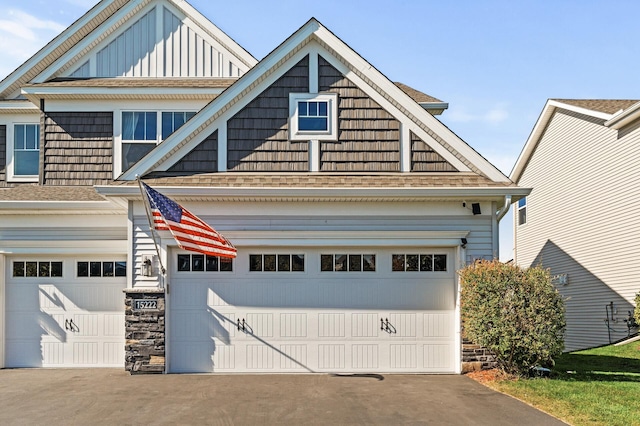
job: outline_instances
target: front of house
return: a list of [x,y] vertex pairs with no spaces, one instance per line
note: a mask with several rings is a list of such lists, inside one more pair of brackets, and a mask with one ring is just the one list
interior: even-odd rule
[[[495,258],[498,248],[498,223],[509,204],[530,192],[514,184],[435,118],[447,105],[401,84],[394,84],[313,18],[259,62],[183,0],[102,1],[0,84],[0,179],[0,363],[0,367],[124,367],[133,372],[385,372],[460,373],[462,360],[457,269],[476,258]],[[151,232],[137,177],[197,215],[234,243],[239,255],[232,261],[179,249],[169,231]]]

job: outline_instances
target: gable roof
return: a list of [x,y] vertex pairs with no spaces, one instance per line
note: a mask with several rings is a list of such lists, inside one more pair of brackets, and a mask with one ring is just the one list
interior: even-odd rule
[[97,44],[110,34],[128,24],[140,10],[151,4],[170,4],[176,9],[180,11],[202,31],[210,36],[235,55],[235,57],[249,68],[257,62],[255,58],[184,0],[101,0],[100,2],[56,37],[8,76],[0,82],[0,99],[7,99],[19,93],[20,88],[29,83],[41,83],[53,77],[63,64],[67,63],[72,59],[86,52],[88,45]]
[[198,114],[159,145],[119,178],[123,180],[133,180],[136,175],[146,175],[164,165],[171,164],[186,154],[211,133],[217,120],[223,120],[251,100],[253,94],[258,95],[257,89],[274,80],[283,70],[283,64],[288,61],[298,60],[312,42],[333,58],[332,65],[342,69],[343,73],[377,102],[386,104],[392,115],[403,116],[411,123],[411,130],[435,141],[431,147],[462,171],[472,171],[499,182],[509,182],[508,178],[438,120],[425,110],[408,95],[316,20],[312,18],[291,36],[239,79],[236,83],[202,109]]
[[549,99],[545,105],[511,172],[510,177],[517,184],[537,146],[550,120],[558,109],[563,109],[599,119],[603,121],[603,125],[614,128],[613,124],[625,118],[629,118],[629,114],[635,114],[631,117],[636,117],[640,115],[635,116],[640,110],[640,101],[636,100],[570,99]]

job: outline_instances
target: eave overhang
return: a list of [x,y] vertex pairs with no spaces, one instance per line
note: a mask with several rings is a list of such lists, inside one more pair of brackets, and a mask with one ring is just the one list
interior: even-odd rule
[[604,123],[604,125],[613,129],[618,130],[639,118],[640,118],[640,101],[625,110],[621,110],[612,116],[609,120]]
[[0,101],[0,114],[40,114],[40,110],[35,104],[28,100],[12,100],[10,101]]
[[51,87],[25,86],[22,90],[22,95],[28,99],[33,104],[38,105],[42,99],[47,100],[183,100],[187,99],[196,100],[205,100],[210,101],[215,98],[223,92],[226,88],[165,88],[161,90],[153,87],[145,88],[114,87],[104,88],[90,88],[90,89],[79,87],[67,88]]
[[6,201],[0,201],[0,215],[47,215],[51,214],[60,215],[111,215],[126,214],[126,208],[115,201],[22,201],[8,200]]
[[[510,194],[515,201],[531,193],[531,188],[507,187],[445,188],[412,188],[400,187],[366,188],[341,187],[331,188],[306,187],[294,188],[272,187],[187,187],[155,186],[159,191],[172,198],[180,200],[199,201],[232,201],[263,202],[278,201],[293,202],[297,201],[314,202],[413,202],[462,200],[466,198],[478,201],[500,201]],[[109,198],[114,197],[130,200],[138,200],[141,196],[139,187],[131,185],[95,186],[96,190],[99,194]]]

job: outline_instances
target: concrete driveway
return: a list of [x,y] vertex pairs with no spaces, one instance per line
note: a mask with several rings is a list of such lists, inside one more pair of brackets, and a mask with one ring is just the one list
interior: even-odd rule
[[356,375],[352,376],[324,375],[130,375],[124,371],[109,369],[18,369],[0,371],[0,423],[6,425],[85,425],[114,424],[120,425],[167,424],[256,425],[260,424],[391,425],[408,424],[415,425],[559,425],[564,423],[510,397],[494,392],[464,376],[448,375]]

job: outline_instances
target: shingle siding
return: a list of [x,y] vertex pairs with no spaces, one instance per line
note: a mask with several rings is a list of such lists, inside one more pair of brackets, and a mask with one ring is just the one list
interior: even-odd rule
[[326,92],[338,93],[339,134],[337,142],[321,142],[320,147],[320,171],[368,171],[387,172],[400,170],[400,125],[398,121],[331,65],[325,59],[320,56],[319,61],[319,91]]
[[309,82],[308,58],[305,58],[293,67],[272,85],[252,101],[228,122],[227,139],[227,169],[234,172],[265,171],[309,171],[308,142],[292,142],[288,140],[289,92],[308,92]]
[[6,125],[0,125],[0,187],[5,186],[6,184],[6,159],[7,161],[6,152],[7,147],[6,132]]
[[160,177],[183,176],[188,176],[194,174],[209,173],[213,173],[217,171],[218,141],[218,132],[215,131],[195,148],[166,171],[159,171],[148,174],[146,177]]
[[420,138],[412,132],[410,132],[411,138],[411,171],[428,172],[455,172],[457,170]]
[[52,112],[45,114],[43,122],[44,126],[42,150],[43,168],[41,175],[42,185],[92,185],[109,183],[113,178],[113,112]]

